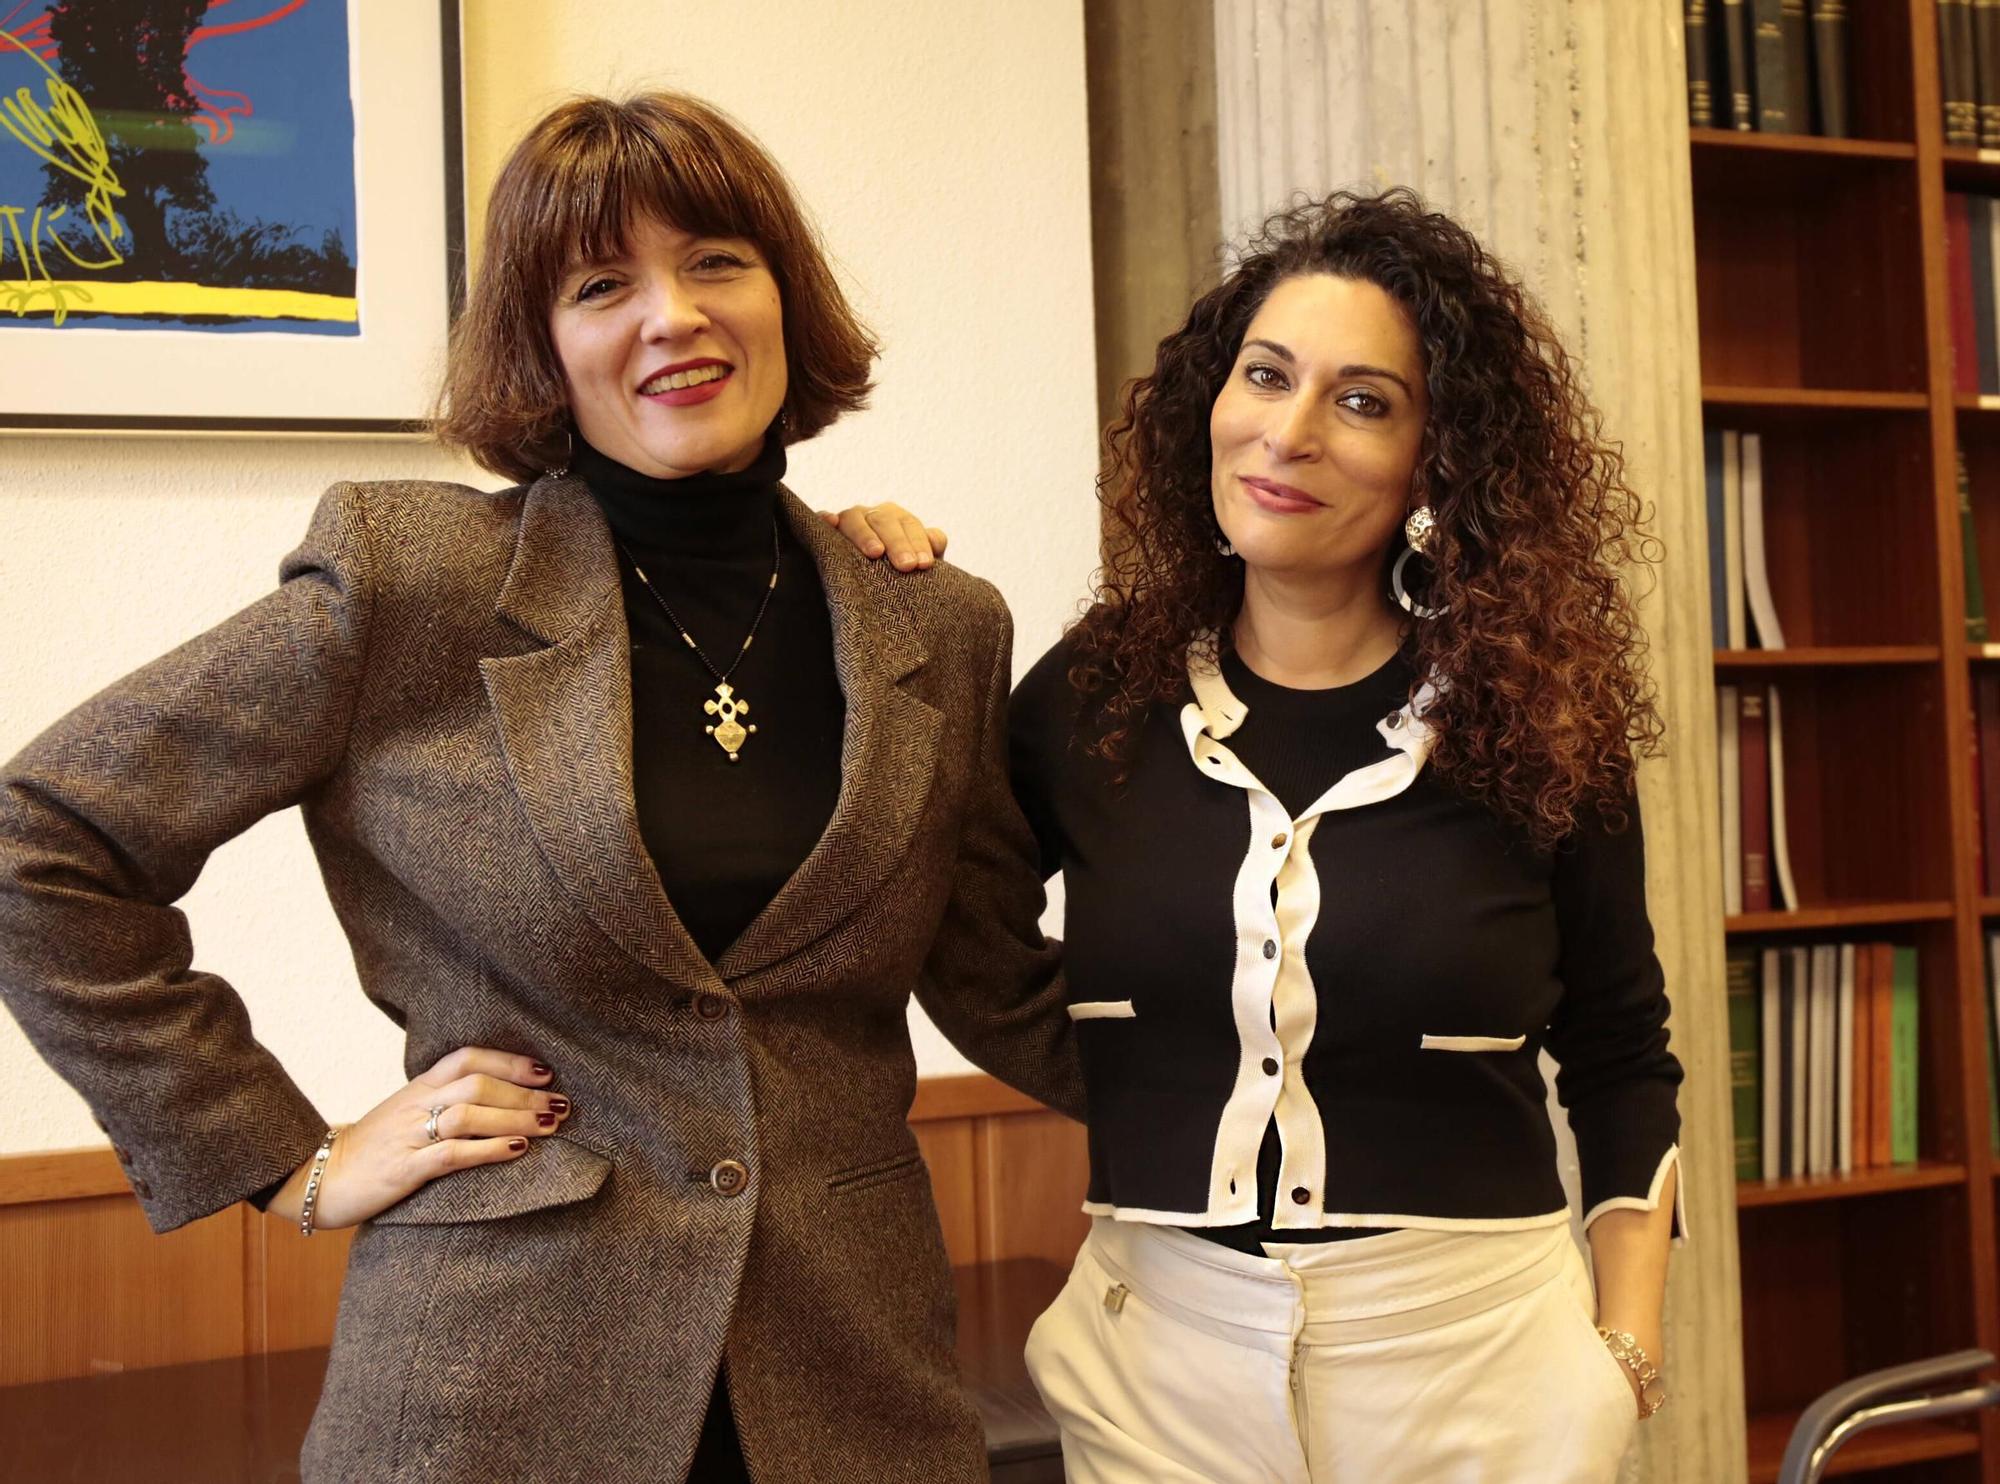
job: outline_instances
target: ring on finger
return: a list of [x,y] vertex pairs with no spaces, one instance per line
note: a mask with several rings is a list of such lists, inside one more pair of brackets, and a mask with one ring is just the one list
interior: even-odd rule
[[424,1126],[427,1142],[438,1142],[442,1137],[439,1130],[439,1119],[446,1110],[446,1106],[433,1106],[428,1111],[428,1117]]

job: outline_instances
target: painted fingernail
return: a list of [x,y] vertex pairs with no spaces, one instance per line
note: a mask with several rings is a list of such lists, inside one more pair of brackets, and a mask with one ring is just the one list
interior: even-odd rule
[[557,1121],[557,1115],[551,1111],[537,1114],[536,1120],[539,1127],[546,1128],[553,1128]]
[[548,1066],[538,1061],[531,1062],[531,1067],[534,1074],[538,1076],[550,1076],[552,1069]]
[[524,1152],[528,1146],[528,1141],[520,1136],[508,1140],[508,1149],[512,1152],[517,1153]]
[[549,1100],[548,1106],[550,1111],[559,1115],[569,1111],[570,1103],[566,1097],[560,1096],[552,1096]]

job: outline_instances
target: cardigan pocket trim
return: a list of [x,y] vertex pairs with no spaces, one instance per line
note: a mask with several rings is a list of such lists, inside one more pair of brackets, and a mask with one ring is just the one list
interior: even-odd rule
[[1127,1019],[1136,1018],[1136,1013],[1132,999],[1113,1001],[1091,1001],[1070,1003],[1065,1007],[1069,1016],[1073,1021],[1097,1019]]
[[559,1134],[532,1140],[526,1154],[500,1163],[476,1166],[442,1175],[370,1219],[376,1226],[453,1224],[498,1219],[582,1201],[596,1194],[611,1173],[612,1163],[607,1157]]
[[1421,1049],[1461,1052],[1504,1052],[1517,1050],[1524,1046],[1527,1036],[1500,1037],[1472,1035],[1436,1035],[1424,1034],[1421,1038]]

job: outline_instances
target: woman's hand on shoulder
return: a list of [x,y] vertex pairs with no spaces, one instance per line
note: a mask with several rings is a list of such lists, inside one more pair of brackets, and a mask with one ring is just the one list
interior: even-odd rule
[[[316,1200],[314,1227],[331,1229],[353,1226],[386,1210],[434,1179],[477,1165],[504,1162],[524,1155],[531,1139],[554,1133],[570,1113],[569,1099],[551,1089],[552,1071],[529,1057],[469,1046],[453,1052],[341,1132],[331,1148]],[[308,1159],[270,1201],[270,1213],[297,1222],[312,1164]]]
[[820,512],[821,519],[844,535],[858,550],[871,559],[886,557],[896,569],[906,571],[927,568],[946,553],[947,537],[943,530],[925,526],[915,515],[892,502],[867,506],[852,506],[841,512]]

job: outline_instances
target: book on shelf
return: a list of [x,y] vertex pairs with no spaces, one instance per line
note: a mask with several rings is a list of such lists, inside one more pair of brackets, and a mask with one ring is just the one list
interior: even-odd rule
[[1759,1027],[1761,1168],[1764,1180],[1781,1179],[1782,1169],[1780,1133],[1783,1107],[1782,1042],[1783,1006],[1780,991],[1784,970],[1783,954],[1778,948],[1761,949],[1759,965]]
[[1723,521],[1723,557],[1725,590],[1726,648],[1738,650],[1748,648],[1748,624],[1743,574],[1744,566],[1742,484],[1742,436],[1739,431],[1726,429],[1722,431]]
[[1978,666],[1974,671],[1972,689],[1976,720],[1976,779],[1980,801],[1980,852],[1983,862],[1982,889],[1991,895],[2000,884],[2000,675]]
[[1729,127],[1739,131],[1755,131],[1756,115],[1751,81],[1750,12],[1746,0],[1720,0],[1720,12],[1711,12],[1719,22],[1721,74],[1727,85]]
[[2000,0],[1972,0],[1972,14],[1976,83],[1976,120],[1977,142],[1982,149],[2000,147]]
[[1784,1006],[1786,1013],[1784,1032],[1784,1094],[1787,1103],[1784,1112],[1784,1173],[1809,1175],[1812,1170],[1812,1121],[1809,1114],[1812,1089],[1812,948],[1800,946],[1784,951],[1789,972],[1784,977]]
[[1838,944],[1834,1005],[1835,1025],[1833,1051],[1834,1065],[1834,1146],[1831,1157],[1833,1168],[1842,1175],[1851,1174],[1854,1168],[1855,1144],[1854,1053],[1854,1021],[1858,954],[1853,943]]
[[1818,112],[1818,132],[1825,137],[1845,138],[1849,133],[1846,63],[1847,45],[1847,0],[1811,0],[1809,11],[1813,56],[1813,71]]
[[1914,1163],[1918,1157],[1918,1057],[1919,1005],[1916,950],[1897,946],[1893,951],[1891,1105],[1891,1163],[1899,1164]]
[[1709,577],[1713,647],[1719,650],[1729,648],[1729,569],[1725,547],[1728,527],[1724,485],[1725,431],[1707,427],[1703,435],[1705,505],[1708,519]]
[[1789,105],[1790,91],[1782,14],[1782,0],[1752,0],[1754,84],[1759,132],[1779,133],[1803,131],[1805,122],[1792,116]]
[[1740,439],[1741,518],[1745,596],[1751,623],[1760,649],[1783,649],[1785,641],[1769,582],[1765,548],[1764,489],[1761,434],[1743,433]]
[[1746,685],[1740,688],[1740,722],[1739,726],[1741,870],[1743,911],[1749,912],[1773,911],[1770,863],[1771,813],[1765,687]]
[[1789,853],[1788,811],[1786,806],[1782,716],[1779,688],[1773,684],[1766,693],[1766,747],[1769,776],[1769,816],[1771,891],[1774,908],[1794,911],[1800,904]]
[[1986,748],[1982,748],[1977,678],[1968,696],[1968,742],[1971,765],[1972,793],[1975,827],[1972,833],[1975,879],[1982,883],[1982,890],[1987,879],[1985,829],[1988,817],[1987,802],[1988,794],[1983,760]]
[[1978,390],[1982,394],[2000,393],[2000,350],[1994,333],[1996,303],[1993,199],[1982,195],[1973,195],[1966,198],[1970,227],[1970,262],[1974,339],[1972,349],[1976,361]]
[[[1825,942],[1760,949],[1732,948],[1726,959],[1736,1171],[1740,1179],[1825,1178],[1917,1159],[1917,955],[1914,949],[1886,943]],[[1993,952],[2000,963],[2000,933],[1995,933]],[[2000,1015],[2000,984],[1995,984],[1995,1012]]]
[[1945,144],[1950,147],[1975,147],[1978,143],[1978,81],[1975,54],[1975,34],[1971,0],[1937,0],[1939,75]]
[[1956,449],[1955,477],[1960,525],[1963,578],[1965,593],[1965,632],[1969,642],[1984,643],[1988,637],[1988,617],[1986,613],[1968,466],[1963,448]]
[[1738,739],[1741,721],[1739,688],[1725,684],[1717,690],[1718,753],[1725,913],[1738,915],[1744,911],[1741,759]]
[[1792,131],[1802,134],[1812,133],[1812,64],[1811,37],[1805,0],[1780,0],[1781,43],[1785,61],[1785,84],[1787,113]]
[[1986,993],[1982,998],[1987,1034],[1989,1074],[1989,1131],[1993,1152],[2000,1155],[2000,932],[1989,930],[1985,935],[1985,953],[1984,957]]
[[1985,993],[1982,997],[1983,1019],[1985,1023],[1988,1067],[1988,1104],[1990,1149],[2000,1156],[2000,933],[1988,930],[1984,940]]
[[1946,241],[1954,388],[1960,394],[1973,397],[1980,393],[1979,337],[1972,285],[1971,228],[1970,200],[1964,193],[1946,193]]
[[1867,944],[1871,960],[1869,979],[1869,1013],[1871,1017],[1869,1091],[1871,1103],[1868,1121],[1871,1143],[1870,1166],[1888,1166],[1892,1153],[1892,1009],[1893,951],[1890,944]]
[[1732,948],[1727,955],[1727,995],[1735,1159],[1737,1178],[1755,1180],[1762,1176],[1760,1028],[1758,993],[1759,954],[1754,948]]
[[1701,128],[1712,127],[1715,121],[1710,80],[1710,47],[1707,16],[1709,0],[1684,0],[1685,53],[1687,65],[1690,126]]

